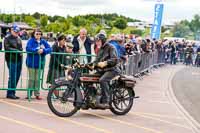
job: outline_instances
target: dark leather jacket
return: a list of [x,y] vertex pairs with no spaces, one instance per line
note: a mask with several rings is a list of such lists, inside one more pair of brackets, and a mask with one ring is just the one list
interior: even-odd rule
[[120,73],[119,64],[119,62],[116,51],[114,47],[108,43],[105,43],[100,49],[100,50],[97,55],[96,60],[95,59],[94,64],[97,64],[99,62],[107,61],[107,63],[108,65],[104,68],[103,69],[97,68],[97,71],[102,72],[111,71],[115,71],[119,73]]
[[[23,51],[22,44],[22,42],[20,38],[18,37],[16,37],[12,35],[7,35],[9,36],[5,37],[4,44],[4,49],[7,51]],[[16,63],[14,62],[22,61],[22,53],[7,53],[6,51],[5,56],[7,62],[11,62]]]

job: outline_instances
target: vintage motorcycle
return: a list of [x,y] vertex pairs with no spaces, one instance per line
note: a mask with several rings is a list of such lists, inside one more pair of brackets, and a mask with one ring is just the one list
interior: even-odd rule
[[70,70],[70,74],[68,74],[64,77],[59,78],[55,80],[55,85],[53,86],[52,87],[48,93],[47,99],[48,105],[51,111],[55,114],[61,117],[69,117],[76,113],[78,110],[82,109],[87,110],[91,108],[92,109],[110,109],[110,111],[117,115],[123,115],[127,114],[130,110],[132,108],[134,99],[139,97],[135,97],[134,87],[136,83],[136,81],[132,78],[122,75],[117,76],[112,79],[109,84],[110,84],[110,98],[109,108],[103,108],[98,106],[98,104],[102,102],[101,101],[102,95],[100,85],[99,83],[100,75],[96,74],[86,74],[82,73],[83,68],[84,69],[90,69],[90,64],[80,64],[77,59],[73,65],[69,67],[67,66],[63,66],[67,74]]
[[186,51],[185,54],[185,63],[186,65],[190,65],[193,64],[192,55],[192,53],[188,51]]

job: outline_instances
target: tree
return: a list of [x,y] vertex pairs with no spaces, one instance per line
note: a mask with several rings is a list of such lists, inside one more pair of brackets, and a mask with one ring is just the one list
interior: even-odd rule
[[182,22],[183,23],[179,22],[181,23],[176,23],[172,31],[173,31],[173,36],[176,37],[183,37],[183,38],[187,37],[190,33],[191,31],[190,32],[190,27],[184,23]]
[[70,23],[66,18],[65,21],[61,23],[61,27],[64,33],[65,32],[68,30],[69,30],[70,26]]
[[48,16],[41,16],[40,21],[41,26],[44,27],[47,25],[48,21]]
[[35,19],[40,19],[40,13],[36,12],[32,15]]
[[33,27],[36,27],[36,21],[34,17],[30,16],[25,16],[25,20],[24,21],[29,25]]
[[191,22],[190,23],[190,29],[195,33],[200,30],[200,16],[199,15],[195,15]]
[[57,23],[50,23],[52,24],[48,24],[46,28],[46,31],[51,32],[57,33],[58,32],[62,32],[61,26]]
[[83,26],[86,24],[86,20],[80,16],[75,16],[72,20],[73,25],[78,27]]
[[127,21],[126,20],[122,18],[117,18],[119,19],[116,19],[115,23],[114,21],[114,26],[119,29],[123,30],[124,29],[127,27]]
[[135,34],[141,36],[143,35],[143,31],[139,29],[133,29],[132,31],[131,29],[131,34]]
[[5,23],[9,23],[13,22],[13,15],[9,14],[5,14],[4,21]]

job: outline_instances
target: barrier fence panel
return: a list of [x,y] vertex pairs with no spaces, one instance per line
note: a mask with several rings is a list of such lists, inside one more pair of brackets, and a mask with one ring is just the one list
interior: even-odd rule
[[132,55],[128,57],[128,61],[127,65],[126,70],[125,69],[127,75],[136,75],[142,72],[148,71],[149,69],[155,65],[157,65],[164,64],[165,62],[165,53],[163,52],[158,52],[156,49],[155,51],[147,53],[139,54]]
[[[89,60],[93,61],[95,60],[95,56],[93,55],[79,54],[61,53],[56,52],[52,52],[50,56],[49,54],[45,63],[46,64],[44,70],[42,74],[41,84],[41,88],[44,90],[49,90],[50,86],[55,83],[54,82],[54,81],[56,78],[63,77],[67,74],[61,66],[61,64],[66,65],[64,66],[68,65],[70,66],[75,58],[76,59],[81,63],[79,64],[87,64]],[[84,71],[83,69],[83,73],[89,73],[89,71],[85,69]]]
[[[23,91],[27,91],[27,95],[30,96],[31,91],[35,90],[39,90],[40,86],[36,86],[36,88],[33,88],[29,87],[31,82],[28,82],[28,80],[31,80],[29,76],[30,76],[29,72],[27,71],[30,71],[25,64],[26,64],[26,60],[27,54],[29,54],[33,55],[33,61],[34,59],[34,54],[21,51],[0,51],[0,59],[2,63],[0,65],[0,73],[2,73],[2,76],[0,76],[0,90],[10,90]],[[34,78],[40,79],[41,73],[41,63],[39,63],[39,68],[37,72],[37,76],[34,76]],[[32,85],[35,84],[39,85],[40,84],[40,80],[35,81],[37,82],[32,83]],[[14,93],[9,91],[9,95],[11,95]],[[35,75],[35,73],[33,70],[32,73],[33,71]],[[39,58],[40,60],[40,57]]]
[[[27,91],[28,97],[30,98],[32,90],[33,91],[39,91],[40,89],[47,90],[48,90],[51,84],[54,84],[54,79],[59,77],[63,77],[65,76],[65,72],[60,66],[60,64],[68,65],[72,64],[73,58],[77,58],[80,62],[81,63],[86,64],[84,63],[89,63],[90,57],[92,61],[96,58],[92,55],[68,54],[70,53],[57,53],[53,52],[49,55],[48,55],[44,58],[36,54],[19,51],[0,51],[1,67],[0,72],[3,76],[0,76],[0,90],[13,90],[15,87],[8,84],[9,74],[9,69],[10,71],[10,78],[12,78],[12,85],[17,83],[18,82],[17,87],[16,85],[16,91]],[[148,70],[150,67],[161,62],[164,63],[164,57],[165,53],[161,52],[154,51],[149,53],[139,54],[132,55],[128,57],[128,61],[126,65],[124,73],[128,75],[135,75]],[[34,64],[34,59],[38,58],[38,63],[39,67],[37,66],[38,67],[37,72],[27,67],[26,62],[27,55],[32,58],[32,62],[29,61],[29,65],[31,62],[34,67],[37,64]],[[13,61],[11,62],[13,63],[6,63],[11,61],[6,61],[5,54],[7,55],[10,54],[9,59]],[[19,64],[19,69],[18,66],[12,64]],[[82,71],[87,73],[89,72],[87,71]],[[23,60],[21,60],[21,57],[23,57]],[[18,80],[18,76],[19,78],[19,83]],[[34,82],[29,82],[29,81],[33,81]],[[31,87],[31,86],[35,86],[36,87]],[[37,74],[34,76],[32,75]],[[20,69],[21,66],[21,71]],[[11,70],[12,67],[12,72]],[[13,79],[14,76],[14,81]]]
[[[37,92],[35,91],[39,92],[40,89],[47,90],[49,89],[49,85],[48,83],[53,83],[54,79],[60,77],[64,77],[64,71],[63,69],[61,70],[60,64],[68,65],[72,63],[72,58],[77,58],[80,62],[81,63],[87,63],[86,60],[89,56],[94,61],[94,57],[90,55],[66,54],[68,53],[56,53],[52,52],[52,54],[48,55],[44,58],[37,54],[38,53],[34,53],[19,51],[0,51],[0,59],[2,63],[0,65],[0,73],[2,73],[2,76],[0,76],[0,90],[10,90],[23,91],[27,91],[27,96],[30,98],[32,91]],[[29,63],[28,61],[29,67],[27,67],[26,63],[27,59],[26,61],[27,56],[29,56]],[[48,71],[49,73],[50,77],[48,80],[51,81],[47,83]],[[10,78],[10,84],[9,82],[8,84],[9,80]],[[52,60],[51,58],[52,55]],[[32,68],[37,68],[35,69]],[[87,71],[82,71],[85,72]]]

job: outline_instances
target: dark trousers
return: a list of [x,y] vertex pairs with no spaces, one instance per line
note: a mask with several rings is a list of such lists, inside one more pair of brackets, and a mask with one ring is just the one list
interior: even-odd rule
[[176,53],[172,53],[171,56],[171,64],[176,64]]
[[114,78],[114,77],[118,75],[118,73],[114,71],[108,71],[104,73],[100,73],[103,74],[100,79],[99,82],[100,82],[100,86],[102,90],[102,103],[106,103],[109,102],[110,98],[109,87],[109,81]]
[[2,50],[2,42],[0,42],[0,50]]
[[13,88],[13,90],[7,90],[7,96],[15,95],[15,91],[17,84],[18,83],[22,68],[22,63],[21,61],[19,62],[14,63],[12,62],[7,62],[7,66],[9,70],[9,77],[8,84],[8,88]]

